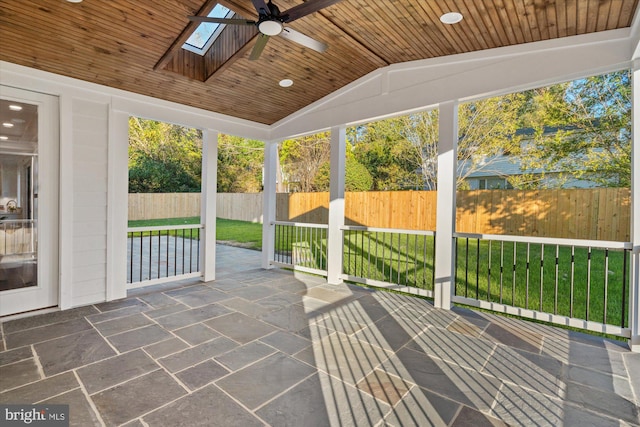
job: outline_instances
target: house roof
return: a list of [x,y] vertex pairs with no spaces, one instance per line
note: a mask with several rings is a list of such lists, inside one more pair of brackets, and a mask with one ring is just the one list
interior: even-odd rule
[[[261,57],[254,61],[248,60],[257,35],[254,27],[227,26],[211,53],[201,56],[180,48],[197,24],[189,21],[188,15],[204,15],[216,5],[215,1],[189,0],[138,1],[134,0],[69,2],[60,0],[5,0],[0,11],[1,60],[264,124],[273,124],[283,119],[372,72],[388,65],[586,34],[630,27],[639,0],[576,0],[534,1],[529,0],[473,1],[412,0],[380,1],[344,0],[290,23],[288,27],[329,45],[326,53],[320,53],[279,37],[271,37]],[[255,8],[250,0],[219,1],[246,19],[256,19]],[[439,16],[449,11],[459,11],[465,19],[454,25],[440,23]],[[301,1],[275,0],[281,11],[299,5]],[[288,88],[277,86],[283,78],[293,79],[294,85]]]

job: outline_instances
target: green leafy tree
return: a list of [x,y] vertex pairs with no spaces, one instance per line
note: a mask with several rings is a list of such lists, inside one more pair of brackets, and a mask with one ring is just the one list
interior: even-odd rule
[[264,158],[264,143],[260,141],[247,139],[235,136],[225,135],[219,135],[218,142],[218,169],[217,182],[218,192],[258,192],[262,190],[262,170]]
[[630,73],[627,70],[591,77],[535,90],[531,92],[528,111],[523,117],[523,125],[534,129],[534,137],[521,148],[519,156],[524,174],[515,184],[521,187],[561,186],[570,179],[587,180],[606,187],[626,187],[630,185],[631,169],[631,94]]
[[[353,155],[347,155],[345,167],[345,190],[354,192],[361,191],[367,191],[371,189],[373,185],[373,178],[365,166],[359,163]],[[325,162],[320,168],[314,180],[314,187],[316,191],[329,191],[330,185],[330,166],[329,162]]]
[[325,132],[290,140],[283,141],[280,147],[280,159],[282,167],[289,183],[296,191],[307,192],[315,191],[315,186],[314,182],[317,174],[323,164],[329,161],[330,155],[330,136],[328,132]]
[[201,131],[168,123],[143,119],[135,117],[130,117],[129,122],[129,192],[153,193],[164,192],[200,192],[202,136]]

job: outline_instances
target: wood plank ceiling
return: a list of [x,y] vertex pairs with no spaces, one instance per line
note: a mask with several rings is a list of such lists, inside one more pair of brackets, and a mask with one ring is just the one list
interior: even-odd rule
[[[250,27],[241,34],[240,27],[227,26],[226,40],[232,51],[205,58],[197,57],[178,48],[194,27],[186,17],[212,9],[215,0],[109,0],[87,0],[77,4],[61,0],[1,0],[0,5],[0,59],[6,61],[266,124],[271,124],[378,68],[390,64],[614,29],[629,27],[640,0],[345,0],[295,21],[287,26],[330,45],[326,53],[319,53],[279,37],[271,37],[259,61],[248,60],[257,32]],[[223,4],[250,20],[257,17],[251,0],[219,0]],[[444,25],[439,20],[440,14],[458,10],[465,18],[456,25]],[[274,0],[282,12],[299,4],[302,0]],[[277,83],[284,78],[293,79],[294,85],[288,88],[280,88]]]

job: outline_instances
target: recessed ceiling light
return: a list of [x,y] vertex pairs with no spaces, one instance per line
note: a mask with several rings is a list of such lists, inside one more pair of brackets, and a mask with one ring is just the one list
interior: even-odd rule
[[8,136],[6,136],[2,135],[1,137],[0,135],[0,140],[8,140]]
[[445,24],[454,24],[459,22],[463,19],[463,15],[458,12],[449,12],[444,14],[440,17],[440,21],[444,23]]
[[18,105],[9,105],[9,109],[13,111],[20,111],[24,108],[22,106]]
[[2,123],[2,126],[7,128],[11,128],[14,127],[14,124],[9,122],[6,122]]
[[80,3],[84,0],[67,0],[68,2],[73,3]]
[[290,79],[284,79],[280,81],[279,84],[282,87],[289,87],[293,85],[293,81]]

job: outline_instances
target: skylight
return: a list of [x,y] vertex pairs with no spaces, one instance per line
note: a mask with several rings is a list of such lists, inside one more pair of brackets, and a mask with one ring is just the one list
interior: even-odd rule
[[[225,24],[209,23],[204,22],[200,24],[183,45],[182,48],[198,54],[203,55],[210,47],[225,27]],[[219,4],[217,4],[208,15],[209,17],[222,18],[231,18],[234,14],[234,12],[227,8]]]

